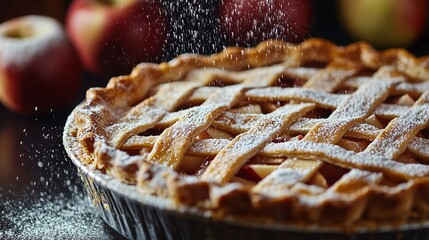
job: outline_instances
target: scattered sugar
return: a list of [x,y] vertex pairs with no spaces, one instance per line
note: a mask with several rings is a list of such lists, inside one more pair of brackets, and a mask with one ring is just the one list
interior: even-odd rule
[[13,125],[10,130],[18,133],[14,139],[19,155],[16,160],[22,163],[16,163],[16,171],[20,172],[18,176],[10,176],[14,181],[6,182],[4,188],[0,186],[0,239],[92,239],[112,239],[112,235],[120,237],[98,217],[95,211],[82,193],[76,170],[65,152],[61,139],[63,127],[49,121],[40,121],[32,124],[24,130],[17,130],[21,124]]
[[2,231],[0,231],[0,239],[93,239],[113,239],[113,235],[108,233],[108,226],[102,222],[102,220],[95,215],[95,211],[87,200],[84,200],[83,196],[79,195],[72,198],[67,198],[57,197],[53,199],[48,199],[42,198],[31,206],[26,208],[22,202],[11,201],[6,203],[12,210],[6,210],[1,212],[2,216],[0,222],[2,226]]

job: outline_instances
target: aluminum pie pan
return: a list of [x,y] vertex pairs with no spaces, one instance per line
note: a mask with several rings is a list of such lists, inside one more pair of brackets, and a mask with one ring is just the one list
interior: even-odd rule
[[136,186],[126,184],[110,176],[83,164],[72,147],[77,140],[72,135],[70,131],[74,114],[72,113],[67,120],[63,135],[63,141],[67,154],[77,168],[89,198],[98,214],[105,222],[122,235],[130,239],[229,239],[233,240],[250,239],[318,239],[322,240],[339,239],[429,239],[429,221],[403,224],[399,226],[383,226],[376,228],[356,228],[351,232],[347,233],[341,228],[314,226],[302,226],[279,223],[245,220],[232,217],[227,217],[223,219],[214,219],[209,212],[187,207],[173,208],[171,202],[167,199],[155,196],[141,194],[137,192]]

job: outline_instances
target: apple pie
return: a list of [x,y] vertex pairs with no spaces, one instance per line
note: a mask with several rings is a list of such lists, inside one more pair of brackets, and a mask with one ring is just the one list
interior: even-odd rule
[[349,227],[354,226],[378,226],[425,221],[429,216],[429,57],[417,58],[401,48],[379,51],[364,43],[357,43],[342,47],[322,39],[309,39],[297,45],[277,40],[268,40],[252,48],[229,47],[219,53],[208,56],[184,54],[170,61],[159,64],[143,63],[135,67],[130,75],[112,78],[105,88],[92,88],[87,91],[86,100],[74,110],[70,132],[75,140],[72,149],[85,165],[135,187],[139,194],[149,194],[171,201],[173,207],[187,207],[210,213],[213,218],[229,217],[255,221],[271,221],[288,224]]

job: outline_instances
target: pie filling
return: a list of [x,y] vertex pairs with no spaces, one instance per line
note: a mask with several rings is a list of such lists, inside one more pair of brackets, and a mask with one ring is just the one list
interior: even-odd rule
[[399,224],[427,219],[429,215],[429,73],[428,58],[416,58],[403,50],[390,50],[379,52],[363,42],[341,47],[324,40],[310,39],[298,45],[277,41],[266,41],[253,48],[244,49],[232,47],[212,56],[182,55],[167,63],[138,65],[130,75],[113,78],[105,88],[88,89],[86,101],[75,109],[71,133],[76,140],[73,147],[82,162],[135,187],[142,194],[151,194],[171,199],[175,205],[200,208],[211,212],[217,217],[228,215],[307,225],[327,225],[342,226]]

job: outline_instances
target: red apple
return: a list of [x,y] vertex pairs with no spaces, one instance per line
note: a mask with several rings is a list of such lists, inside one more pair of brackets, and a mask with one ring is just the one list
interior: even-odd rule
[[427,0],[362,0],[343,0],[339,2],[340,13],[347,29],[353,37],[359,40],[364,40],[369,42],[374,45],[382,47],[406,47],[413,43],[421,36],[424,31],[428,12],[428,4]]
[[66,29],[76,48],[85,67],[91,72],[96,75],[110,76],[129,73],[134,66],[141,62],[153,61],[160,57],[167,38],[167,19],[159,1],[143,0],[74,0],[71,5],[68,12],[66,22]]
[[0,99],[4,105],[15,112],[24,113],[31,113],[35,111],[42,112],[65,105],[73,99],[80,85],[81,75],[81,67],[77,55],[63,30],[61,25],[55,20],[51,18],[39,16],[25,16],[5,22],[0,25]]
[[252,45],[269,38],[282,39],[292,42],[297,42],[301,41],[309,35],[311,28],[313,17],[313,12],[312,5],[310,0],[249,0],[245,1],[241,0],[222,0],[219,9],[219,18],[220,28],[222,33],[230,43],[241,45]]

